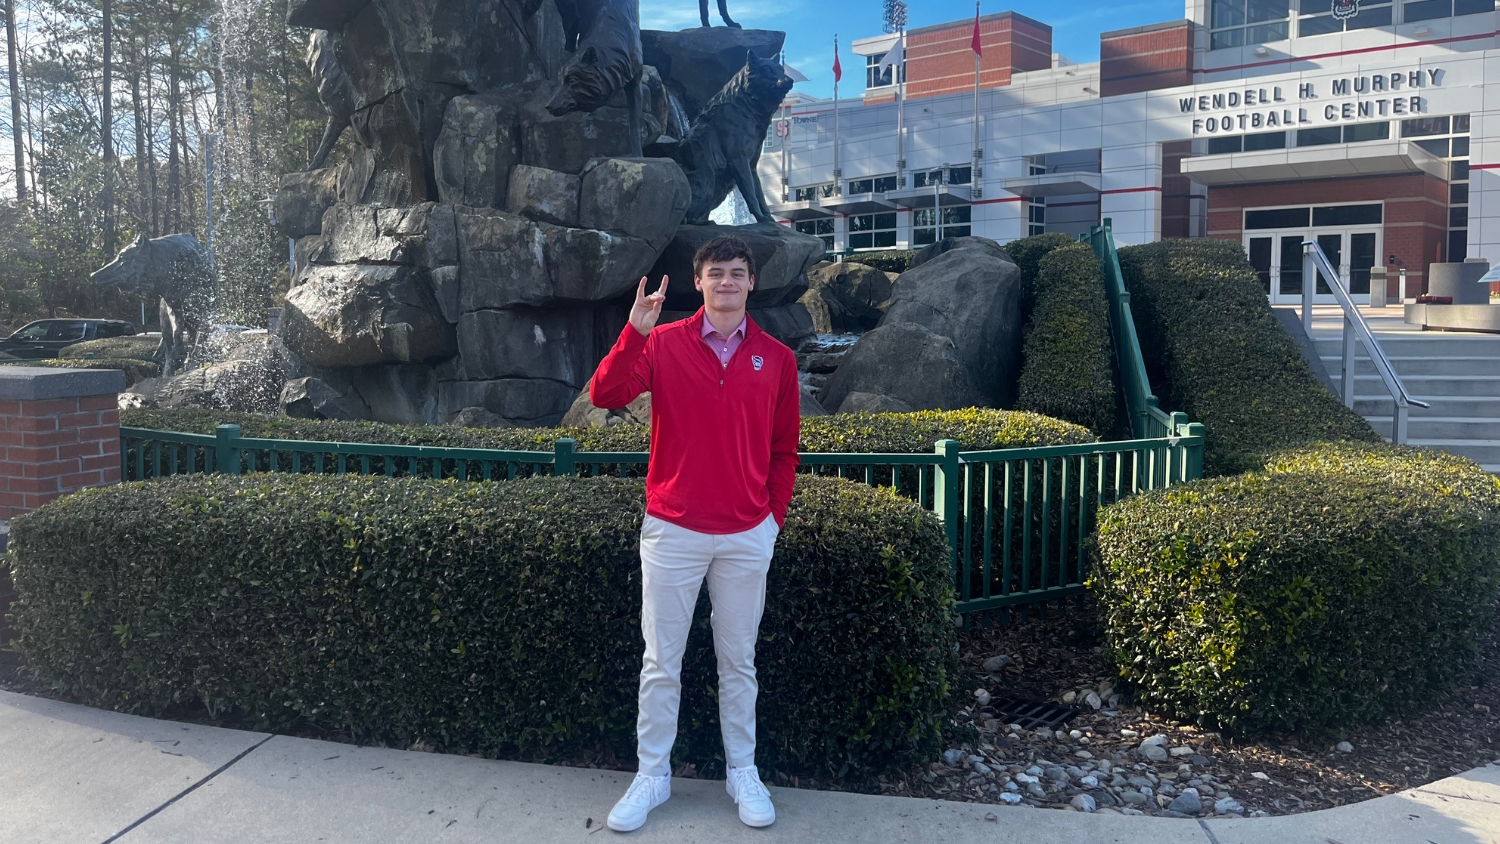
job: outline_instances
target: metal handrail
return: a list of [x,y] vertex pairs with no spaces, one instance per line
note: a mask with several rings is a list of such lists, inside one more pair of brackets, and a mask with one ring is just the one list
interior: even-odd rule
[[1325,276],[1343,313],[1344,320],[1341,347],[1341,397],[1346,407],[1353,408],[1355,395],[1354,356],[1356,339],[1363,344],[1394,403],[1392,442],[1398,444],[1406,443],[1409,411],[1410,406],[1428,408],[1430,404],[1411,397],[1389,359],[1349,294],[1342,279],[1319,245],[1314,240],[1305,240],[1304,244],[1302,307],[1302,321],[1310,336],[1312,303],[1318,274]]

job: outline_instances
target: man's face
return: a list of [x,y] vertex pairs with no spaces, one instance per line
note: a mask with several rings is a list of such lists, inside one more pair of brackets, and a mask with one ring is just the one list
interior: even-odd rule
[[703,293],[705,308],[714,311],[731,312],[744,308],[749,292],[754,288],[754,277],[750,274],[744,258],[735,258],[726,262],[704,262],[695,278],[695,287]]

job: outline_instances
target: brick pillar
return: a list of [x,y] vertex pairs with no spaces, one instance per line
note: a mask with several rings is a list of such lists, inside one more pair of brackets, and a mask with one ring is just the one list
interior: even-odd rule
[[32,510],[71,491],[120,482],[118,393],[125,388],[124,374],[117,370],[56,369],[0,366],[0,443],[4,448],[4,460],[0,464],[0,519],[8,519]]

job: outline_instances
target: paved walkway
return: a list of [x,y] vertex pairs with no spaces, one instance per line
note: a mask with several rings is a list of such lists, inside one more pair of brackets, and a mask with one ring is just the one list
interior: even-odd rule
[[[370,748],[140,718],[0,691],[0,840],[8,844],[176,844],[318,842],[342,844],[607,841],[617,835],[600,825],[628,781],[619,773]],[[1489,766],[1403,793],[1343,808],[1282,818],[1202,821],[1144,818],[773,788],[779,819],[772,828],[754,831],[740,824],[720,781],[676,780],[673,798],[628,840],[642,842],[812,842],[878,844],[885,842],[1163,844],[1500,844],[1500,766]]]

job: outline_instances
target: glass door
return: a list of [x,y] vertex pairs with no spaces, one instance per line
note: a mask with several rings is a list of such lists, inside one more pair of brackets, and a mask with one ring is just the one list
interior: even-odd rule
[[1300,302],[1302,293],[1303,242],[1306,237],[1305,231],[1294,233],[1280,233],[1276,235],[1278,246],[1278,279],[1272,301],[1279,304],[1294,304]]
[[[1351,229],[1338,230],[1320,229],[1310,232],[1305,230],[1268,232],[1258,231],[1244,239],[1247,253],[1263,287],[1275,305],[1296,305],[1301,303],[1302,290],[1303,242],[1310,238],[1316,241],[1339,274],[1351,296],[1368,296],[1370,271],[1378,262],[1381,251],[1381,230]],[[1315,304],[1333,304],[1337,300],[1320,272],[1314,297]]]

